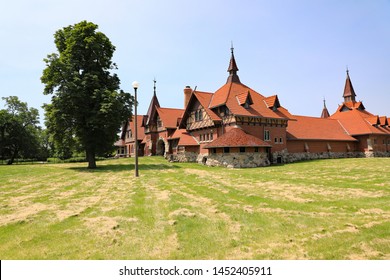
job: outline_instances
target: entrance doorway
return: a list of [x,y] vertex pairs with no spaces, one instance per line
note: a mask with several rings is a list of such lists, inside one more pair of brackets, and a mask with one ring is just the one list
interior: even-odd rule
[[156,155],[164,156],[165,154],[165,143],[163,139],[159,139],[157,142],[156,149]]

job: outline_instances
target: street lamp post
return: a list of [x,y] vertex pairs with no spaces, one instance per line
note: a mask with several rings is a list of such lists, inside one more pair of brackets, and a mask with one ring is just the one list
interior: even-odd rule
[[139,177],[138,164],[138,134],[137,129],[138,131],[137,124],[137,90],[139,86],[139,83],[136,81],[135,80],[132,84],[133,87],[135,92],[135,98],[134,103],[135,101],[134,108],[134,128],[135,146],[135,177]]

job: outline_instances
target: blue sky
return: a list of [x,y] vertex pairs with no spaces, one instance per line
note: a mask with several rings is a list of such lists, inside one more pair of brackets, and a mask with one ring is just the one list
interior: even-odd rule
[[[116,48],[113,60],[120,68],[116,71],[121,81],[121,89],[132,92],[131,83],[135,80],[139,81],[139,113],[146,113],[153,91],[153,78],[157,79],[157,93],[161,106],[183,108],[183,89],[187,84],[200,90],[214,92],[226,82],[230,53],[230,45],[233,40],[241,82],[266,96],[278,94],[281,104],[294,114],[301,115],[320,116],[323,104],[322,99],[326,98],[328,110],[333,113],[342,100],[347,65],[358,100],[362,100],[367,110],[375,114],[390,116],[390,0],[371,1],[345,0],[312,1],[212,0],[166,0],[162,1],[142,0],[83,0],[14,0],[1,2],[0,31],[1,40],[0,65],[0,97],[16,95],[31,107],[40,108],[43,103],[50,102],[50,96],[44,96],[40,77],[45,66],[43,58],[55,51],[53,34],[60,28],[86,20],[99,25],[99,31],[106,34]],[[5,104],[0,100],[0,109]]]

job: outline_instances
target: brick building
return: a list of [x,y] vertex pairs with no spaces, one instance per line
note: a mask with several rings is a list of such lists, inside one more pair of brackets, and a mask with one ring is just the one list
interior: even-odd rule
[[[208,92],[193,90],[188,86],[184,88],[184,109],[164,108],[160,107],[155,88],[147,114],[139,117],[139,131],[140,155],[162,155],[173,161],[199,162],[208,165],[221,165],[231,167],[248,167],[265,166],[271,163],[280,163],[308,159],[368,156],[390,156],[390,137],[389,118],[376,116],[366,110],[361,101],[357,102],[356,97],[348,71],[343,95],[344,103],[330,116],[325,104],[320,118],[294,115],[282,106],[277,95],[266,97],[241,82],[237,72],[239,72],[232,47],[227,80],[216,92]],[[132,123],[128,121],[123,127],[121,138],[117,145],[122,147],[121,153],[131,155],[133,150],[131,139]]]

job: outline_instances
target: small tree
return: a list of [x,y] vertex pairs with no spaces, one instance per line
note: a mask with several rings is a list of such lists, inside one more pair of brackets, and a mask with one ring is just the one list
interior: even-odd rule
[[77,139],[85,151],[88,164],[88,168],[96,168],[95,154],[103,154],[109,151],[116,139],[121,123],[131,115],[132,96],[119,89],[120,81],[117,75],[110,72],[117,67],[111,60],[115,49],[108,38],[102,33],[97,31],[98,26],[90,22],[83,21],[75,25],[66,27],[57,31],[54,36],[58,53],[49,54],[45,60],[46,64],[41,80],[45,85],[44,94],[52,94],[51,104],[44,105],[47,128],[57,143],[65,143]]

